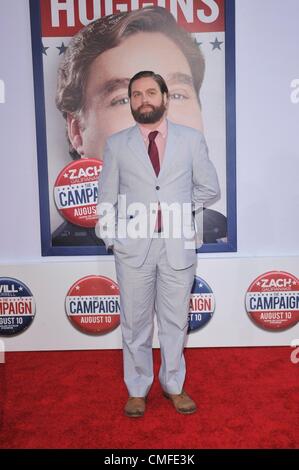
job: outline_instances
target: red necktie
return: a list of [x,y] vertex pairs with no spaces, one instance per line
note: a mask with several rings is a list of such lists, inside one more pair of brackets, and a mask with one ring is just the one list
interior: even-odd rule
[[155,139],[158,133],[158,131],[153,131],[148,134],[149,143],[148,152],[150,158],[155,172],[157,177],[158,176],[160,169],[159,153],[158,150],[157,146],[155,142]]
[[[148,153],[153,167],[157,177],[160,171],[160,165],[159,154],[157,146],[155,142],[155,139],[158,133],[158,131],[153,131],[148,134],[149,144],[148,149]],[[155,229],[157,232],[161,232],[162,225],[161,214],[161,210],[159,207],[158,211],[156,224]]]

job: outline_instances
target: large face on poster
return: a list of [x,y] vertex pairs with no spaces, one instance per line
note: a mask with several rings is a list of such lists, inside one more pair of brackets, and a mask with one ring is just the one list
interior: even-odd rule
[[201,251],[232,251],[236,250],[235,188],[234,23],[233,1],[220,0],[158,0],[151,2],[139,0],[70,0],[63,2],[56,0],[30,0],[37,123],[42,245],[43,255],[88,254],[106,254],[104,243],[96,237],[94,229],[97,220],[96,209],[104,146],[107,136],[136,124],[131,113],[128,95],[128,84],[131,77],[140,70],[151,70],[163,76],[169,88],[169,102],[167,116],[169,120],[200,130],[204,133],[209,149],[209,155],[216,169],[222,194],[212,205],[204,209],[203,216],[204,243]]

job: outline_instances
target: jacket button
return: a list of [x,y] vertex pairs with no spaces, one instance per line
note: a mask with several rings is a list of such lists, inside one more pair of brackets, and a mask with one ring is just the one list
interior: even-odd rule
[[160,188],[160,186],[156,186],[156,190],[159,190]]

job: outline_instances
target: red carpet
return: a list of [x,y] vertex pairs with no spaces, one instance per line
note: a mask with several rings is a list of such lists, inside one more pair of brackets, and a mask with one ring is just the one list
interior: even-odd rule
[[[0,448],[108,448],[114,449],[163,448],[168,449],[235,448],[299,448],[299,364],[293,364],[290,360],[291,347],[258,348],[214,348],[185,350],[189,373],[185,389],[198,402],[199,411],[196,415],[184,416],[176,413],[167,400],[162,397],[157,379],[150,392],[146,416],[140,419],[129,419],[122,414],[127,395],[122,380],[122,366],[121,351],[28,352],[6,354],[6,364],[0,364],[0,417],[1,423]],[[154,352],[156,373],[159,365],[159,351]]]

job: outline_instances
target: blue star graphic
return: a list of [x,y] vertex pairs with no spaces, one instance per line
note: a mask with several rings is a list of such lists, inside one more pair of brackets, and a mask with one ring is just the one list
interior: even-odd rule
[[64,45],[64,42],[62,42],[61,46],[57,47],[56,47],[59,51],[59,55],[63,54],[66,50],[67,48],[68,47]]
[[42,44],[41,43],[42,49],[42,54],[47,55],[47,51],[46,53],[47,49],[49,49],[49,47],[46,47]]
[[210,45],[211,43],[213,47],[212,50],[218,49],[221,50],[221,44],[223,44],[223,41],[218,41],[218,40],[217,36],[214,41],[215,42],[210,42]]

